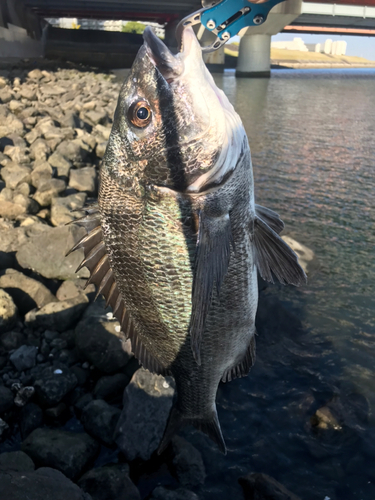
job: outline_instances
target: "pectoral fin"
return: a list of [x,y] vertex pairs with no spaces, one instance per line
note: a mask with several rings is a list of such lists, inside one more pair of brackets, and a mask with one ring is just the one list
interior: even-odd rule
[[296,286],[306,283],[307,277],[301,266],[299,265],[297,256],[293,251],[269,225],[257,215],[254,221],[253,239],[255,248],[254,257],[255,264],[262,278],[267,281],[274,283],[273,275],[283,284],[292,284]]
[[197,245],[195,260],[193,285],[192,296],[192,312],[190,326],[191,344],[194,357],[198,364],[200,364],[200,346],[207,316],[211,303],[213,294],[213,290],[215,285],[218,293],[229,266],[230,256],[230,247],[233,243],[229,213],[218,217],[207,216],[204,211],[200,211],[199,216],[199,225]]

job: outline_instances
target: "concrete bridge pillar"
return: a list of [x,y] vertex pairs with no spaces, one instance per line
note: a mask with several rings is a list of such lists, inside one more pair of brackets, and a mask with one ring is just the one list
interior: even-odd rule
[[236,75],[238,77],[270,77],[270,57],[271,35],[267,34],[248,34],[241,39],[237,64]]
[[259,26],[253,26],[244,30],[240,34],[241,38],[238,57],[236,75],[238,77],[270,77],[270,54],[271,36],[277,34],[287,25],[288,25],[301,14],[302,0],[287,0],[275,6],[272,10],[271,10],[265,23]]

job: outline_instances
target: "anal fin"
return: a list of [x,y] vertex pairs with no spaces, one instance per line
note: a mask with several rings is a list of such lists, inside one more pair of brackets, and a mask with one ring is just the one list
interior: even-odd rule
[[216,406],[210,415],[205,418],[185,418],[183,415],[174,404],[171,409],[164,434],[161,442],[157,451],[159,455],[166,449],[174,434],[183,427],[189,425],[193,425],[195,428],[204,433],[217,444],[221,452],[226,455],[227,453],[226,445],[223,437],[216,409]]
[[252,366],[254,365],[256,356],[256,350],[255,335],[253,335],[251,339],[248,347],[243,357],[240,362],[231,367],[225,371],[222,377],[222,382],[229,382],[234,379],[247,376]]
[[231,245],[233,243],[229,213],[218,217],[211,217],[206,215],[203,210],[199,212],[199,227],[194,269],[194,274],[192,296],[192,310],[190,326],[191,344],[194,357],[198,364],[200,364],[200,346],[207,316],[211,303],[215,284],[218,293],[228,269],[230,259]]
[[266,222],[256,215],[254,222],[253,240],[255,249],[254,254],[254,261],[261,276],[265,280],[274,283],[273,275],[283,284],[292,284],[296,286],[306,283],[307,277],[301,266],[299,265],[297,256],[293,251],[271,227]]
[[101,226],[101,222],[99,209],[96,204],[84,209],[86,213],[85,217],[72,222],[85,228],[87,234],[76,243],[69,253],[82,247],[84,254],[84,259],[78,269],[85,266],[91,273],[86,285],[93,283],[106,300],[106,304],[112,307],[114,316],[120,323],[122,331],[126,339],[130,338],[134,355],[145,368],[152,372],[164,375],[170,374],[168,369],[164,368],[148,351],[140,340],[133,321],[122,297],[116,282],[114,274],[111,268],[103,237]]

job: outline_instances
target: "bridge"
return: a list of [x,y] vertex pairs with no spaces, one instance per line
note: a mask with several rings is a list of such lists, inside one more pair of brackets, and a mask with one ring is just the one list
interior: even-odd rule
[[[45,34],[46,18],[58,18],[62,17],[99,19],[151,21],[166,25],[166,40],[172,43],[175,26],[180,19],[201,7],[201,0],[45,0],[0,0],[0,56],[9,55],[32,57],[41,54]],[[240,34],[241,38],[236,76],[268,76],[270,72],[270,50],[271,36],[280,32],[317,33],[375,36],[375,0],[339,0],[335,3],[331,0],[286,0],[272,9],[266,22]],[[208,56],[207,63],[222,63],[225,54],[221,51]],[[202,40],[209,44],[211,34],[206,32]]]

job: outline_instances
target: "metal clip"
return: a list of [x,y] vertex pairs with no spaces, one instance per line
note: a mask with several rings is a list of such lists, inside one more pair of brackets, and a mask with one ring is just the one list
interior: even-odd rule
[[231,38],[236,35],[244,28],[252,26],[258,26],[265,22],[270,11],[273,7],[284,0],[269,0],[263,3],[254,4],[247,0],[228,0],[216,1],[202,0],[204,7],[181,20],[176,29],[176,36],[180,44],[181,42],[183,29],[188,26],[193,26],[201,23],[207,29],[217,36],[216,40],[209,46],[201,48],[203,53],[208,53],[219,49]]

